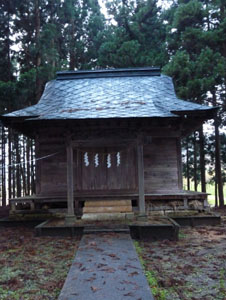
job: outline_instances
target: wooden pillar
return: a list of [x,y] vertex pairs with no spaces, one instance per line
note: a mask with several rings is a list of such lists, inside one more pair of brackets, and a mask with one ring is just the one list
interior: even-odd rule
[[185,198],[183,200],[184,205],[184,209],[188,209],[189,208],[188,205],[188,200],[189,199]]
[[138,142],[137,147],[137,154],[138,172],[138,178],[139,196],[139,215],[142,217],[146,217],[145,207],[145,203],[144,184],[144,169],[143,150],[143,144],[142,144]]
[[31,200],[30,204],[30,208],[33,212],[35,209],[35,204],[33,200]]
[[15,212],[16,210],[16,203],[14,201],[10,201],[10,208],[11,212]]
[[67,219],[69,224],[71,222],[68,220],[73,220],[75,219],[74,208],[74,189],[73,170],[73,149],[70,141],[67,144],[67,204],[68,210]]

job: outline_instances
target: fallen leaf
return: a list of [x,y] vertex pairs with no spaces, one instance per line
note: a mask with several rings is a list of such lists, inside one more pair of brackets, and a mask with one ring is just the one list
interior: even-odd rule
[[95,293],[97,291],[101,289],[94,286],[91,286],[91,290]]

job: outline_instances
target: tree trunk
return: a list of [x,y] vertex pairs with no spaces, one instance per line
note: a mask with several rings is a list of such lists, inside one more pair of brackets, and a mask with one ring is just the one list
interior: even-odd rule
[[73,13],[70,19],[70,33],[69,50],[69,70],[74,70],[76,66],[76,58],[75,35],[75,19]]
[[12,197],[15,198],[16,196],[16,179],[15,177],[16,169],[15,165],[14,165],[16,161],[15,152],[15,132],[14,134],[12,130],[12,169],[11,167],[12,173]]
[[[221,207],[225,206],[224,205],[224,204],[223,185],[221,167],[221,160],[220,145],[219,126],[219,120],[217,115],[214,120],[215,132],[215,154],[216,168],[215,173],[216,171],[216,179],[218,186],[219,205]],[[213,105],[216,106],[216,95],[215,91],[212,93],[213,97]]]
[[28,137],[26,140],[26,167],[27,183],[27,195],[30,195],[30,168],[31,168],[30,155],[31,145],[30,140]]
[[218,188],[217,181],[215,181],[215,207],[218,207]]
[[11,173],[12,169],[12,129],[9,129],[8,132],[8,165],[9,163],[8,170],[8,198],[10,199],[12,196],[12,171]]
[[16,195],[17,197],[21,197],[21,174],[20,169],[21,171],[20,165],[21,161],[20,156],[20,151],[19,146],[20,148],[19,141],[19,137],[17,134],[15,137],[15,142],[16,158]]
[[189,140],[187,137],[186,142],[187,142],[186,149],[186,169],[187,185],[187,190],[190,190],[190,173],[189,158]]
[[220,145],[219,128],[219,126],[217,118],[216,117],[214,122],[215,128],[215,148],[216,170],[216,174],[218,186],[219,204],[220,208],[224,206],[224,204],[223,185],[221,167],[221,162]]
[[205,151],[204,149],[205,145],[205,141],[203,131],[203,126],[201,126],[201,128],[199,130],[199,135],[200,153],[200,164],[201,182],[201,191],[205,193],[206,193],[206,180],[205,163]]
[[23,157],[23,164],[21,164],[21,171],[23,187],[22,192],[23,190],[23,196],[27,195],[27,190],[26,173],[26,139],[23,135],[22,140],[22,144],[23,142],[22,147],[23,145],[22,149],[23,151],[21,156]]
[[35,158],[35,154],[34,147],[35,149],[34,142],[32,139],[31,146],[31,194],[35,194],[36,190],[35,181],[35,173],[36,163],[34,162]]
[[5,165],[6,161],[5,148],[5,130],[3,126],[1,131],[2,135],[1,137],[2,155],[1,171],[2,187],[1,185],[2,189],[2,206],[5,207],[6,205],[6,170]]
[[41,80],[39,72],[40,72],[41,61],[40,44],[40,29],[41,25],[40,16],[39,4],[39,0],[35,0],[35,12],[34,10],[35,18],[35,34],[36,52],[36,63],[35,61],[36,67],[36,102],[38,102],[41,96]]
[[196,132],[194,132],[193,140],[194,150],[194,190],[197,191],[198,182],[197,177],[197,149],[196,136]]

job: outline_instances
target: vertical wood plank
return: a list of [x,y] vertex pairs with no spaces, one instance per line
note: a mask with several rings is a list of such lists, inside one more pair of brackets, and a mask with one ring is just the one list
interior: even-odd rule
[[182,190],[183,189],[182,174],[182,159],[181,146],[181,142],[179,137],[177,140],[177,159],[178,175],[178,188]]
[[73,181],[72,179],[73,185],[73,192],[74,206],[75,212],[78,212],[79,210],[79,200],[74,198],[74,195],[78,189],[78,150],[73,148],[72,146],[73,159],[72,157],[73,163]]
[[[37,160],[36,163],[36,178],[35,183],[36,193],[37,195],[41,194],[41,166],[42,162],[41,160]],[[40,136],[36,135],[35,140],[35,157],[36,159],[40,157],[41,157],[40,152],[40,144],[39,137]]]
[[73,149],[71,144],[70,141],[67,145],[67,199],[68,211],[68,215],[73,216],[74,216],[74,190],[73,185],[74,187],[73,180]]
[[138,172],[138,178],[139,196],[139,214],[141,215],[145,215],[145,203],[144,186],[144,168],[143,151],[143,145],[139,143],[138,142],[137,149],[137,154]]

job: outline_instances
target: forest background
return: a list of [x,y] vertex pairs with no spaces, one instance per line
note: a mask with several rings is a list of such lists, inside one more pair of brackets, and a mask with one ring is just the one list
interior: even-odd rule
[[[226,0],[115,0],[98,2],[94,0],[0,0],[0,115],[34,104],[39,100],[46,82],[54,78],[56,71],[65,70],[160,66],[163,72],[173,78],[178,98],[212,106],[219,106],[217,117],[204,126],[182,141],[184,188],[206,192],[208,185],[215,196],[215,206],[224,206],[223,188],[226,181],[226,118],[225,114],[226,100]],[[34,141],[0,125],[0,176],[1,180],[0,195],[0,205],[5,206],[8,198],[18,197],[35,193],[35,152]]]

